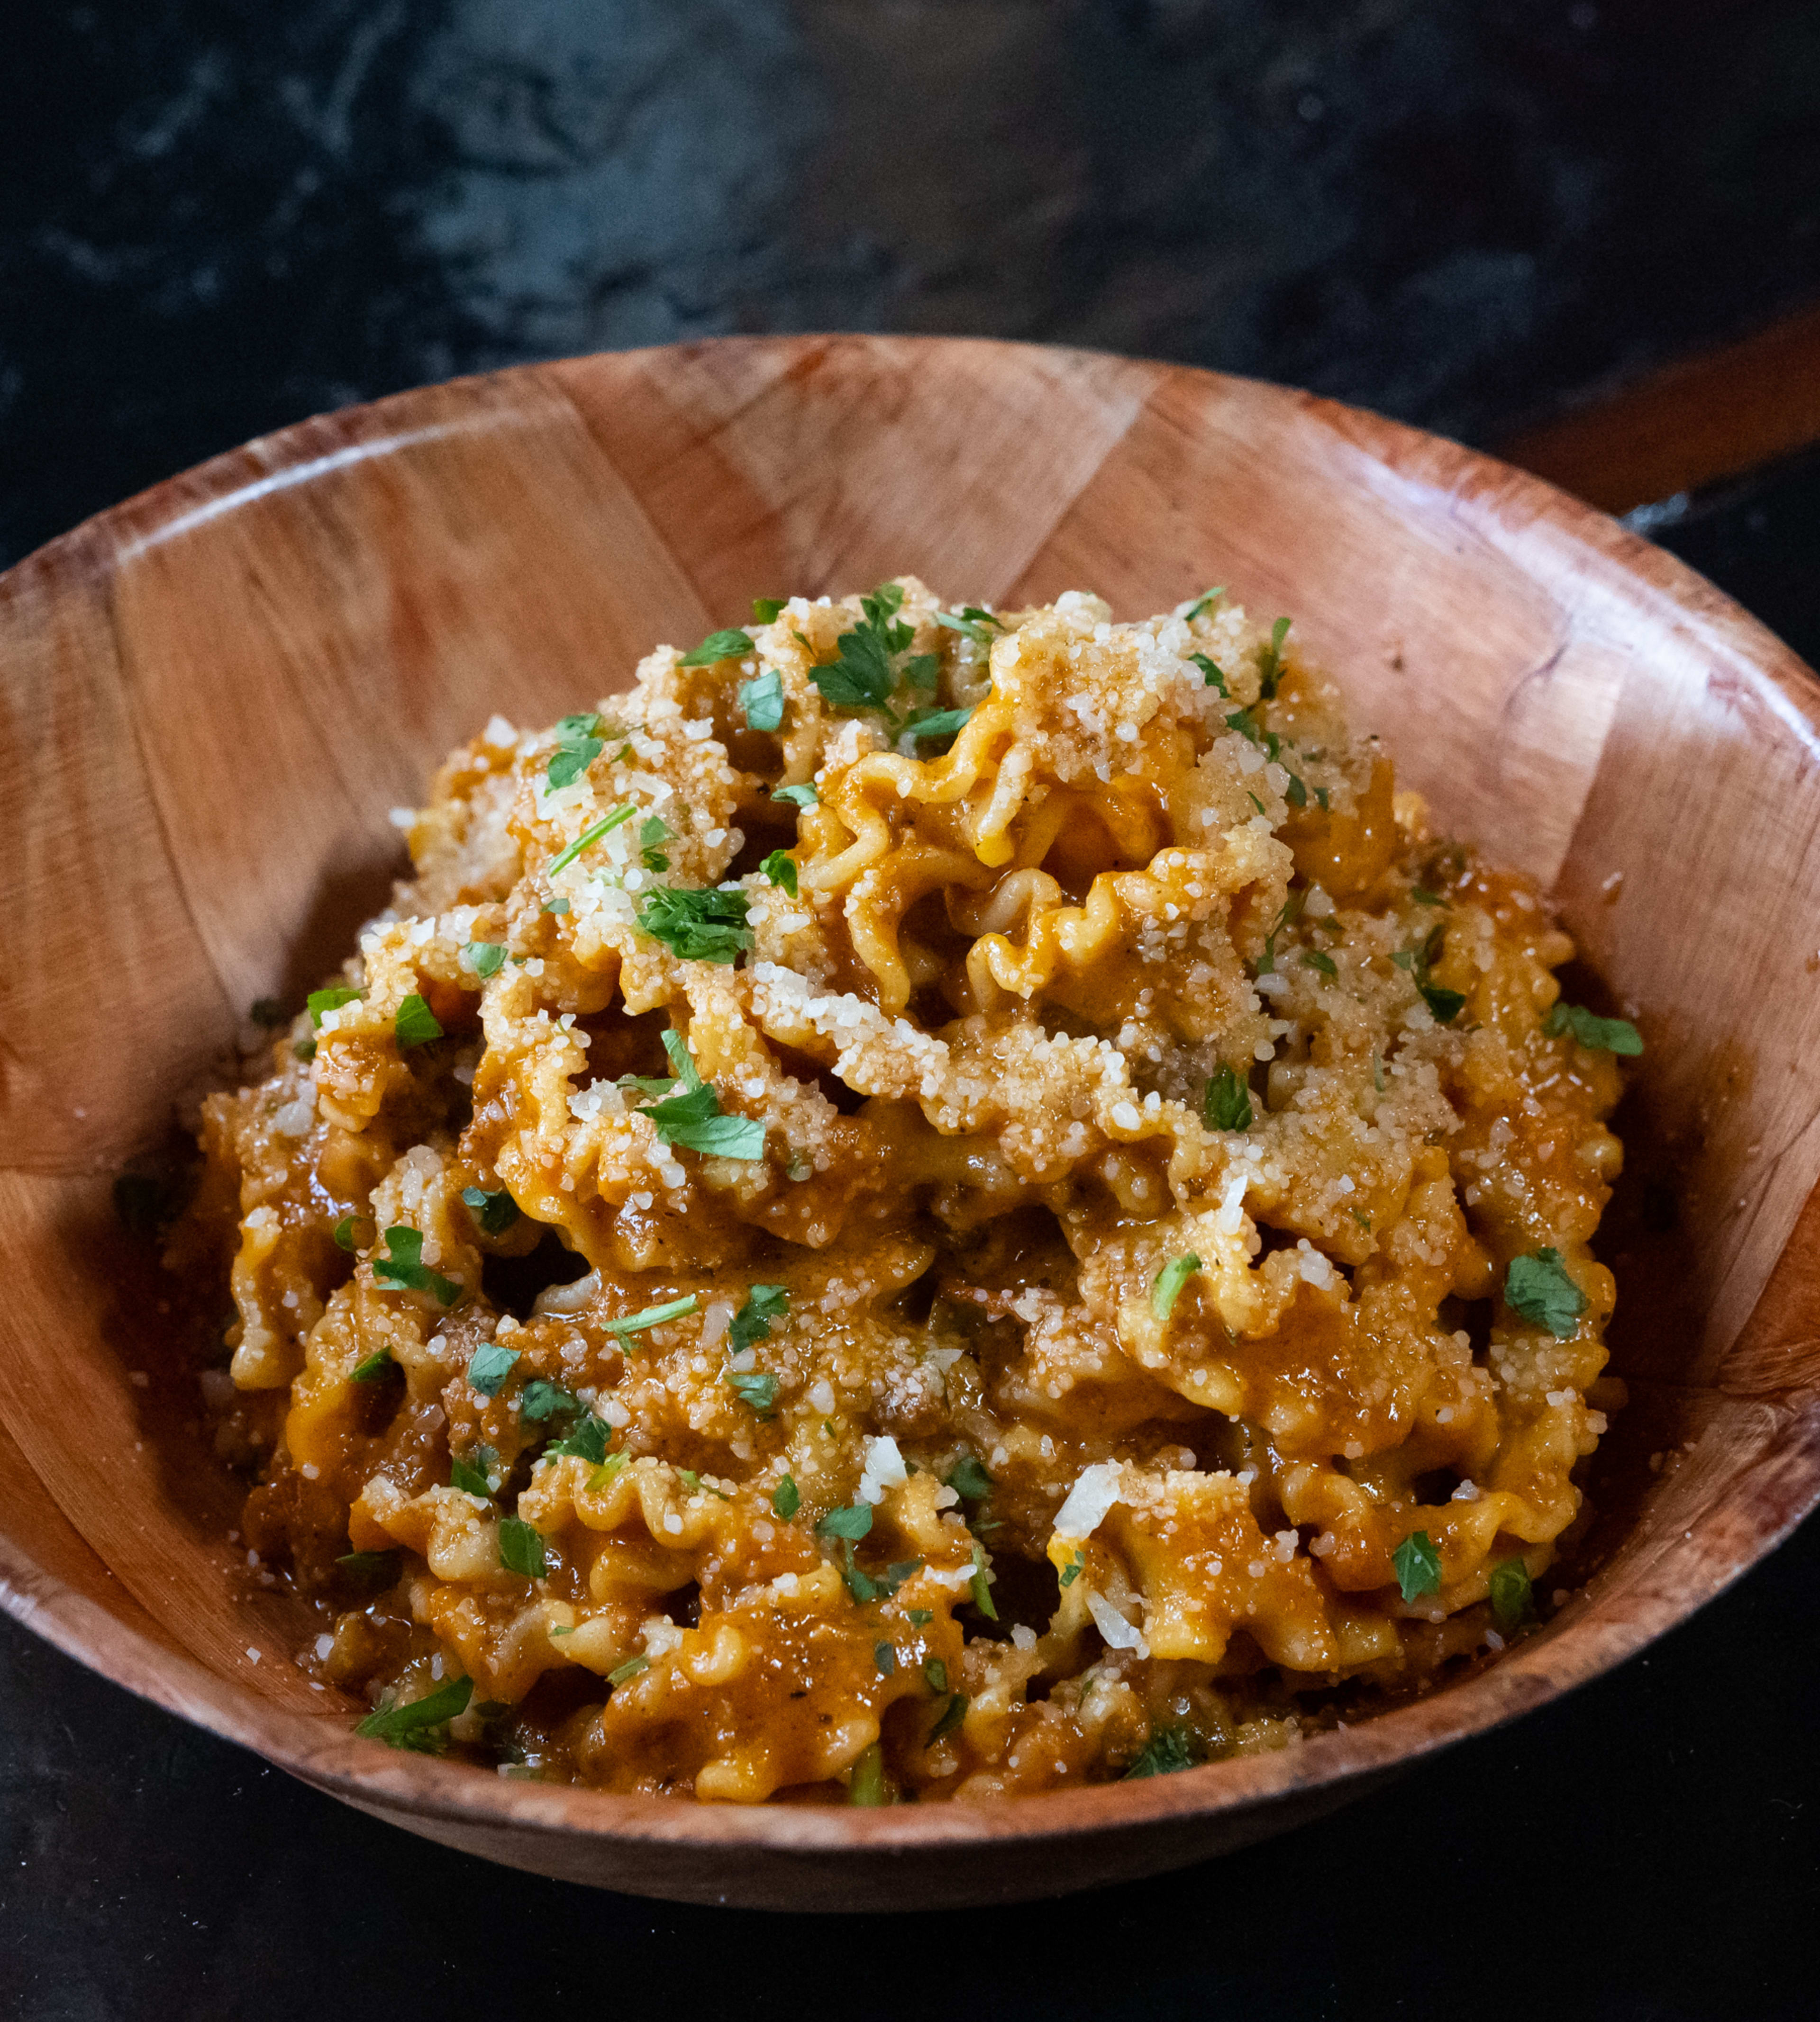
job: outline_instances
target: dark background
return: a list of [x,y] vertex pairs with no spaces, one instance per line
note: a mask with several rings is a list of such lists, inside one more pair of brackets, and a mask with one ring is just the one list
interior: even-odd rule
[[[1820,298],[1820,11],[1811,2],[1333,0],[146,0],[11,9],[0,83],[0,566],[135,488],[309,411],[522,358],[736,331],[834,328],[978,333],[1100,345],[1299,382],[1482,445]],[[1259,2017],[1811,2016],[1820,2006],[1807,1956],[1820,1888],[1820,1696],[1813,1672],[1820,1531],[1811,1527],[1687,1629],[1573,1699],[1454,1752],[1332,1820],[1219,1864],[1067,1903],[922,1918],[816,1922],[649,1904],[535,1881],[406,1839],[152,1710],[0,1622],[0,2006],[32,2022],[518,2016],[554,2000],[605,2013]],[[1646,516],[1646,524],[1812,657],[1820,653],[1820,469],[1798,460]]]

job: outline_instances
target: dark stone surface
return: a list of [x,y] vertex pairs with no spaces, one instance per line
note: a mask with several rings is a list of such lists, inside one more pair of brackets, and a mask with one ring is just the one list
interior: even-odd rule
[[[309,411],[521,357],[736,330],[828,327],[965,330],[1110,345],[1294,380],[1481,441],[1590,384],[1754,323],[1820,286],[1820,16],[1810,4],[1453,4],[1440,0],[174,0],[16,10],[0,77],[0,562],[144,483]],[[1069,1903],[930,1918],[816,1923],[651,1905],[535,1881],[407,1839],[159,1714],[0,1622],[0,2012],[42,2022],[512,2016],[538,2013],[1043,2017],[1807,2017],[1815,2007],[1804,1951],[1820,1886],[1814,1616],[1820,1534],[1815,1527],[1651,1655],[1551,1710],[1459,1750],[1332,1820],[1226,1863]],[[1809,654],[1820,652],[1820,468],[1801,463],[1684,509],[1656,531]]]

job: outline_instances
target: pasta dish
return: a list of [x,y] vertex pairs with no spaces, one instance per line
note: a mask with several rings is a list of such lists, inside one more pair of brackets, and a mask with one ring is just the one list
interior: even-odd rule
[[446,762],[405,829],[415,870],[336,976],[276,1032],[258,1080],[204,1105],[200,1178],[167,1261],[232,1294],[218,1367],[204,1373],[221,1453],[250,1473],[243,1543],[320,1612],[304,1667],[369,1706],[362,1732],[517,1775],[718,1801],[881,1802],[1016,1795],[1275,1749],[1522,1634],[1582,1514],[1574,1474],[1621,1394],[1601,1373],[1614,1284],[1589,1249],[1622,1155],[1606,1125],[1636,1031],[1561,995],[1570,944],[1533,884],[1439,837],[1282,620],[1259,625],[1219,589],[1133,624],[1084,592],[1031,609],[952,608],[908,577],[858,597],[759,600],[746,626],[649,655],[630,689],[537,732],[495,719]]

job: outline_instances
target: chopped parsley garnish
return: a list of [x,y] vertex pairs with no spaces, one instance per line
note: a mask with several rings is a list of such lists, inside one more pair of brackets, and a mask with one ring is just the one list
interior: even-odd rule
[[1643,1052],[1643,1041],[1635,1025],[1627,1020],[1600,1017],[1584,1007],[1557,1002],[1544,1020],[1543,1031],[1548,1037],[1557,1037],[1569,1031],[1579,1044],[1590,1050],[1606,1050],[1621,1056],[1637,1057]]
[[698,1471],[678,1467],[674,1471],[677,1476],[694,1495],[706,1494],[729,1502],[733,1498],[729,1493],[704,1480]]
[[1405,1538],[1393,1553],[1393,1562],[1403,1600],[1407,1604],[1438,1591],[1442,1584],[1442,1567],[1438,1552],[1427,1531],[1418,1530]]
[[732,965],[740,952],[753,946],[753,933],[747,922],[749,900],[745,892],[657,886],[644,899],[638,913],[638,925],[645,933],[668,946],[679,958]]
[[1190,1253],[1171,1259],[1156,1276],[1151,1295],[1151,1308],[1155,1318],[1165,1322],[1170,1316],[1181,1291],[1189,1278],[1201,1270],[1202,1263],[1197,1255]]
[[[546,866],[546,874],[551,877],[569,866],[583,852],[608,833],[632,819],[638,811],[634,805],[627,802],[585,828],[572,842],[564,848]],[[555,909],[550,905],[545,911]]]
[[346,985],[335,985],[314,991],[309,994],[306,1002],[312,1027],[320,1029],[325,1013],[362,998],[364,994],[359,989]]
[[499,1528],[499,1547],[501,1563],[506,1570],[534,1579],[545,1577],[548,1568],[543,1538],[534,1525],[515,1516],[502,1519]]
[[678,665],[687,666],[712,665],[725,659],[743,656],[753,651],[753,641],[744,629],[731,628],[714,631],[692,651],[681,657]]
[[1059,1577],[1059,1586],[1065,1589],[1079,1577],[1084,1567],[1084,1555],[1077,1549],[1073,1555],[1069,1563],[1061,1572]]
[[[811,677],[827,702],[836,709],[884,710],[891,697],[899,673],[894,662],[914,641],[914,627],[896,616],[903,602],[903,591],[897,583],[887,582],[861,600],[864,615],[855,628],[839,636],[835,660],[810,668]],[[939,668],[936,655],[913,655],[901,668],[901,675],[914,688],[934,689]]]
[[364,1384],[371,1384],[382,1380],[390,1369],[396,1366],[389,1350],[379,1349],[367,1356],[356,1363],[350,1373],[352,1381]]
[[1298,810],[1305,808],[1307,802],[1307,790],[1303,779],[1293,773],[1290,773],[1285,790],[1285,798],[1289,806]]
[[503,1347],[496,1343],[487,1343],[477,1349],[470,1360],[466,1373],[466,1380],[474,1390],[490,1398],[496,1396],[521,1352]]
[[1494,1615],[1500,1626],[1507,1630],[1519,1626],[1533,1611],[1533,1586],[1523,1559],[1513,1557],[1498,1564],[1489,1578],[1489,1595]]
[[769,1335],[773,1322],[783,1317],[788,1305],[788,1288],[780,1285],[755,1284],[749,1287],[747,1297],[731,1319],[729,1338],[733,1352],[740,1352]]
[[999,1617],[990,1593],[988,1572],[989,1561],[984,1546],[975,1539],[972,1546],[973,1571],[970,1587],[973,1602],[989,1619],[996,1621]]
[[632,1315],[604,1323],[605,1330],[623,1338],[695,1312],[700,1304],[700,1294],[691,1294],[667,1302],[646,1308]]
[[786,607],[788,600],[755,597],[751,602],[755,621],[763,625],[773,622]]
[[1418,886],[1412,889],[1409,896],[1413,902],[1429,907],[1446,907],[1449,903],[1444,897],[1427,889]]
[[1225,595],[1225,586],[1212,587],[1204,592],[1191,605],[1185,615],[1186,621],[1191,622],[1204,611],[1207,607]]
[[401,1564],[401,1554],[394,1549],[376,1551],[354,1551],[338,1557],[335,1563],[346,1570],[351,1579],[365,1586],[390,1585],[397,1576]]
[[649,1670],[649,1658],[641,1655],[627,1660],[608,1674],[608,1684],[610,1688],[616,1688]]
[[912,1608],[906,1611],[907,1619],[914,1626],[919,1627],[926,1626],[934,1619],[932,1611],[926,1609]]
[[1451,1024],[1464,1008],[1466,1000],[1463,994],[1444,987],[1423,983],[1418,985],[1420,994],[1437,1023],[1444,1026]]
[[533,1378],[526,1385],[519,1401],[522,1417],[535,1422],[570,1416],[581,1411],[580,1401],[564,1386],[542,1378]]
[[446,1736],[437,1731],[445,1729],[449,1721],[466,1710],[473,1691],[471,1678],[452,1679],[427,1695],[404,1704],[384,1703],[360,1721],[355,1732],[362,1737],[379,1739],[392,1746],[418,1753],[440,1754],[446,1744]]
[[375,1232],[370,1217],[351,1213],[340,1218],[335,1227],[333,1239],[338,1247],[349,1254],[356,1254],[364,1242],[370,1243]]
[[875,1664],[880,1675],[889,1677],[894,1674],[897,1666],[895,1651],[890,1644],[881,1641],[875,1645]]
[[476,974],[484,980],[492,977],[503,965],[506,952],[503,944],[478,941],[466,943],[463,951]]
[[452,1305],[462,1295],[460,1286],[424,1265],[420,1258],[424,1240],[422,1231],[397,1225],[384,1232],[388,1254],[375,1259],[372,1265],[374,1277],[383,1284],[432,1294],[444,1307]]
[[1437,924],[1418,947],[1398,951],[1391,957],[1393,965],[1409,973],[1434,1019],[1443,1026],[1452,1023],[1464,1007],[1466,1001],[1464,994],[1432,984],[1430,973],[1433,964],[1440,954],[1445,940],[1445,926]]
[[799,870],[795,860],[790,852],[781,848],[768,853],[760,865],[761,872],[771,885],[783,889],[789,896],[799,896]]
[[674,839],[672,832],[661,817],[652,816],[645,818],[641,827],[639,841],[641,864],[645,870],[653,872],[668,871],[671,860],[660,845]]
[[598,733],[603,727],[601,717],[593,711],[565,717],[556,725],[558,743],[547,766],[548,784],[554,789],[565,788],[584,775],[605,746]]
[[1303,951],[1300,958],[1302,965],[1314,970],[1330,980],[1337,980],[1337,968],[1332,958],[1323,951],[1310,949]]
[[489,1444],[477,1444],[466,1454],[451,1454],[451,1485],[458,1491],[484,1499],[490,1499],[494,1491],[492,1474],[498,1462],[498,1454]]
[[1281,616],[1274,622],[1269,644],[1259,649],[1258,664],[1260,679],[1260,699],[1267,700],[1275,698],[1284,670],[1281,657],[1282,648],[1291,626],[1291,619]]
[[1192,661],[1202,670],[1204,677],[1204,685],[1213,688],[1223,697],[1230,699],[1222,670],[1208,655],[1197,652],[1190,656]]
[[1229,1064],[1222,1062],[1207,1082],[1203,1100],[1203,1119],[1208,1128],[1224,1131],[1248,1130],[1254,1119],[1248,1082]]
[[972,707],[945,710],[918,710],[912,712],[905,724],[909,735],[919,743],[951,740],[965,725],[973,713]]
[[813,783],[805,783],[800,784],[778,787],[772,790],[770,797],[773,801],[794,805],[800,808],[818,805],[820,797]]
[[780,1518],[788,1521],[797,1514],[801,1506],[800,1491],[792,1476],[787,1473],[779,1482],[771,1497],[773,1509]]
[[963,1454],[946,1478],[946,1484],[966,1501],[981,1501],[991,1495],[993,1486],[992,1477],[978,1458],[970,1454]]
[[566,896],[560,896],[544,903],[539,910],[545,914],[562,916],[568,915],[572,911],[571,900]]
[[781,728],[785,708],[785,696],[781,673],[777,669],[766,670],[752,680],[740,684],[737,698],[749,728],[756,732],[774,732]]
[[939,1695],[945,1694],[948,1689],[947,1667],[944,1660],[932,1657],[925,1660],[922,1668],[924,1677],[934,1693]]
[[989,644],[989,635],[985,628],[990,626],[1005,632],[1010,630],[1002,620],[981,608],[968,605],[958,613],[937,611],[934,615],[937,623],[968,637],[978,644]]
[[1185,1725],[1174,1724],[1153,1728],[1142,1750],[1123,1775],[1125,1781],[1184,1771],[1206,1760],[1201,1739]]
[[1329,811],[1330,798],[1328,789],[1323,786],[1317,786],[1314,790],[1314,797],[1321,809],[1325,812]]
[[586,1413],[564,1438],[550,1443],[544,1450],[544,1458],[572,1457],[597,1465],[605,1461],[612,1436],[610,1426],[592,1412]]
[[1505,1301],[1520,1316],[1563,1340],[1573,1337],[1588,1302],[1583,1292],[1567,1273],[1559,1250],[1546,1246],[1532,1254],[1514,1257],[1508,1268],[1504,1288]]
[[932,1746],[958,1729],[963,1721],[970,1703],[967,1695],[956,1692],[949,1699],[941,1714],[928,1735],[925,1746]]
[[761,1119],[729,1116],[722,1111],[717,1089],[701,1079],[684,1039],[674,1031],[666,1031],[663,1038],[682,1092],[653,1104],[641,1112],[651,1119],[663,1143],[710,1155],[753,1161],[763,1156],[766,1126]]
[[508,1189],[488,1191],[473,1185],[463,1188],[461,1197],[477,1228],[485,1235],[496,1238],[506,1233],[520,1220],[521,1211]]
[[779,1378],[770,1372],[730,1371],[726,1372],[726,1381],[738,1396],[762,1418],[769,1418],[774,1409],[779,1389]]
[[866,1537],[872,1529],[874,1513],[872,1506],[861,1503],[831,1509],[818,1520],[816,1528],[819,1535],[856,1542]]
[[292,1049],[294,1057],[305,1064],[314,1059],[317,1048],[316,1038],[307,1037],[294,1042]]
[[627,1454],[623,1451],[610,1454],[595,1469],[586,1485],[587,1493],[598,1493],[614,1478],[625,1465]]
[[1259,976],[1274,973],[1275,969],[1275,947],[1277,936],[1299,918],[1305,902],[1305,893],[1292,892],[1286,900],[1266,935],[1263,952],[1256,966],[1255,973]]
[[423,1045],[444,1036],[444,1030],[423,996],[415,992],[405,996],[397,1008],[394,1021],[395,1039],[401,1050]]

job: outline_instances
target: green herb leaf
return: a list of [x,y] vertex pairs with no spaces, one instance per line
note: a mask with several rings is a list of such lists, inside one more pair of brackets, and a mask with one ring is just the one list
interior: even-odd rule
[[364,995],[361,991],[348,985],[335,985],[309,992],[306,1002],[312,1027],[320,1029],[325,1013],[340,1008],[350,1002],[361,1000]]
[[809,676],[827,702],[834,707],[851,710],[882,710],[890,699],[894,684],[890,651],[880,642],[871,627],[865,625],[841,635],[837,642],[839,657],[833,662],[813,666]]
[[604,1323],[605,1330],[623,1338],[693,1313],[700,1305],[700,1294],[690,1294],[671,1301],[647,1308],[632,1315]]
[[751,603],[755,620],[760,624],[768,624],[774,622],[786,607],[788,600],[755,597]]
[[292,1049],[294,1057],[301,1062],[308,1063],[314,1059],[317,1048],[317,1041],[313,1038],[306,1037],[294,1042]]
[[970,1587],[973,1602],[989,1619],[996,1621],[1000,1618],[990,1593],[988,1572],[989,1561],[984,1546],[976,1539],[972,1546],[973,1570]]
[[1446,907],[1449,903],[1444,897],[1424,888],[1418,886],[1412,889],[1409,896],[1413,902],[1429,907]]
[[872,1526],[874,1511],[870,1505],[861,1503],[834,1509],[823,1516],[815,1526],[818,1535],[828,1538],[835,1538],[856,1542],[867,1537]]
[[1505,1301],[1521,1316],[1563,1340],[1572,1337],[1588,1303],[1584,1294],[1566,1272],[1559,1250],[1547,1246],[1533,1253],[1514,1257],[1508,1268],[1504,1289]]
[[1204,654],[1196,652],[1190,656],[1192,661],[1202,670],[1204,677],[1204,685],[1215,689],[1219,695],[1230,699],[1230,693],[1222,670],[1213,660]]
[[502,1188],[490,1192],[473,1185],[463,1188],[461,1197],[478,1228],[487,1235],[496,1238],[507,1232],[521,1218],[521,1211],[508,1189]]
[[1281,650],[1292,623],[1287,616],[1276,619],[1269,644],[1259,650],[1258,663],[1260,678],[1260,699],[1273,699],[1277,694],[1284,670],[1281,659]]
[[1466,1001],[1463,994],[1445,987],[1429,984],[1419,985],[1420,994],[1436,1021],[1443,1026],[1451,1024],[1464,1007]]
[[768,1372],[729,1371],[725,1379],[736,1393],[762,1418],[770,1417],[775,1406],[779,1389],[779,1378]]
[[972,707],[945,710],[913,710],[906,724],[911,736],[919,743],[952,739],[963,728],[973,713]]
[[1186,1280],[1202,1268],[1199,1257],[1190,1253],[1171,1259],[1156,1276],[1150,1301],[1153,1315],[1157,1319],[1167,1321]]
[[627,1455],[623,1449],[619,1452],[609,1454],[590,1476],[586,1486],[586,1491],[590,1494],[596,1493],[612,1480],[625,1465]]
[[645,869],[655,872],[667,871],[670,867],[670,860],[660,846],[673,838],[671,830],[660,817],[652,816],[645,818],[641,826],[639,838],[641,862]]
[[350,1373],[352,1381],[364,1384],[371,1384],[382,1380],[389,1371],[396,1366],[389,1351],[380,1349],[359,1361]]
[[713,665],[723,660],[746,655],[753,651],[753,641],[744,630],[734,628],[718,630],[710,634],[701,644],[680,658],[679,665],[685,666]]
[[1306,894],[1293,892],[1286,900],[1266,937],[1264,951],[1254,973],[1259,976],[1275,972],[1275,943],[1279,935],[1299,916],[1305,902]]
[[586,712],[562,718],[556,727],[558,743],[546,766],[548,783],[553,789],[565,788],[584,775],[605,746],[598,733],[603,727],[602,720],[596,712]]
[[491,1446],[481,1443],[463,1454],[451,1454],[451,1485],[457,1490],[485,1500],[491,1499],[494,1491],[491,1476],[499,1458],[496,1452]]
[[1203,1100],[1203,1118],[1208,1128],[1224,1131],[1248,1130],[1254,1119],[1248,1082],[1229,1064],[1222,1062],[1207,1083]]
[[572,1415],[581,1411],[580,1401],[565,1387],[540,1377],[528,1381],[521,1396],[520,1407],[522,1418],[536,1423]]
[[704,1481],[698,1471],[678,1467],[674,1470],[677,1476],[693,1493],[712,1495],[723,1501],[732,1501],[732,1497],[727,1492]]
[[738,1354],[768,1336],[773,1323],[784,1316],[788,1305],[788,1291],[784,1286],[752,1284],[747,1298],[731,1320],[729,1338],[733,1352]]
[[813,783],[805,783],[801,784],[778,787],[772,790],[770,797],[773,801],[788,803],[802,808],[818,805],[819,795]]
[[1314,970],[1331,980],[1337,979],[1337,968],[1331,957],[1321,951],[1310,949],[1303,951],[1300,958],[1302,965]]
[[1619,1056],[1638,1057],[1644,1051],[1641,1037],[1634,1024],[1627,1020],[1602,1018],[1583,1007],[1558,1002],[1550,1010],[1542,1027],[1547,1036],[1557,1037],[1570,1030],[1577,1042],[1590,1050],[1606,1050]]
[[559,896],[544,903],[539,910],[545,914],[563,916],[569,914],[572,910],[571,900],[567,897]]
[[1084,1555],[1077,1549],[1073,1555],[1069,1563],[1061,1572],[1059,1577],[1059,1586],[1065,1589],[1079,1577],[1084,1567]]
[[933,1746],[957,1730],[963,1721],[970,1703],[967,1695],[956,1692],[950,1697],[941,1714],[929,1733],[925,1743],[926,1747]]
[[761,872],[773,885],[782,889],[792,898],[799,895],[799,870],[795,860],[788,851],[780,849],[769,852],[760,865]]
[[1523,1559],[1513,1557],[1498,1564],[1489,1578],[1489,1594],[1493,1612],[1500,1626],[1508,1630],[1519,1626],[1532,1613],[1533,1606],[1532,1582]]
[[1153,1728],[1142,1750],[1124,1773],[1123,1780],[1132,1780],[1182,1771],[1195,1766],[1205,1759],[1204,1750],[1198,1737],[1184,1725],[1172,1725]]
[[933,694],[937,684],[940,662],[938,655],[932,653],[913,655],[905,662],[901,672],[904,678],[915,688]]
[[1305,783],[1298,775],[1290,773],[1284,791],[1285,801],[1291,808],[1299,810],[1306,808],[1308,797]]
[[401,1564],[401,1554],[395,1549],[378,1551],[355,1551],[340,1556],[336,1560],[337,1564],[346,1569],[350,1577],[362,1585],[374,1586],[392,1584],[397,1577]]
[[676,1068],[682,1093],[672,1095],[644,1109],[665,1143],[691,1149],[701,1154],[751,1160],[763,1155],[766,1126],[762,1120],[728,1116],[722,1113],[717,1091],[702,1080],[682,1037],[672,1031],[663,1035],[665,1047]]
[[1204,592],[1191,605],[1185,615],[1186,621],[1191,622],[1197,618],[1212,604],[1226,594],[1225,586],[1216,586]]
[[400,1049],[407,1049],[444,1037],[444,1030],[422,995],[412,992],[402,1000],[395,1015],[394,1027],[395,1038]]
[[477,1349],[470,1360],[466,1378],[473,1390],[488,1397],[495,1397],[521,1352],[503,1347],[496,1343],[487,1343]]
[[[627,802],[583,829],[578,836],[554,857],[546,867],[546,874],[552,877],[572,864],[583,852],[612,830],[633,819],[638,811],[634,805]],[[545,908],[546,911],[556,910],[555,902]]]
[[1439,1553],[1426,1530],[1414,1531],[1398,1546],[1393,1554],[1393,1561],[1402,1598],[1406,1604],[1440,1590],[1442,1575]]
[[738,699],[749,728],[756,732],[774,732],[781,728],[785,708],[785,694],[780,670],[772,669],[765,670],[752,680],[741,684],[737,690]]
[[774,1511],[780,1519],[789,1520],[797,1514],[801,1506],[800,1491],[792,1476],[787,1473],[780,1480],[773,1494],[771,1500]]
[[966,1501],[982,1501],[991,1495],[993,1486],[992,1477],[978,1458],[969,1452],[963,1454],[946,1478],[946,1485],[953,1490]]
[[338,1221],[333,1238],[338,1247],[349,1254],[357,1254],[361,1248],[370,1244],[376,1232],[370,1217],[351,1212]]
[[945,1694],[948,1689],[947,1667],[944,1660],[932,1657],[925,1660],[922,1668],[924,1677],[933,1692],[940,1695]]
[[616,1688],[649,1670],[649,1658],[641,1655],[630,1659],[608,1673],[607,1681],[610,1688]]
[[362,1737],[379,1739],[390,1746],[416,1752],[440,1753],[440,1746],[434,1737],[437,1730],[445,1729],[448,1722],[466,1711],[473,1693],[473,1680],[465,1677],[449,1681],[429,1695],[404,1704],[393,1703],[375,1710],[360,1721],[355,1732]]
[[463,951],[476,974],[484,980],[491,978],[503,965],[506,952],[503,944],[484,942],[470,942],[465,945]]
[[875,1662],[876,1668],[881,1675],[888,1677],[894,1674],[897,1667],[896,1653],[891,1644],[882,1641],[875,1644]]
[[741,951],[753,946],[753,933],[746,920],[749,902],[746,892],[712,889],[694,890],[659,885],[645,897],[638,910],[638,925],[645,933],[668,946],[680,958],[732,965]]
[[499,1527],[499,1546],[501,1563],[506,1570],[532,1579],[545,1578],[547,1570],[544,1539],[532,1524],[514,1516],[503,1519]]
[[906,1611],[907,1619],[914,1626],[920,1627],[927,1626],[934,1619],[932,1611],[921,1608],[912,1608]]
[[462,1287],[422,1264],[421,1255],[424,1239],[421,1231],[397,1225],[384,1232],[388,1254],[375,1259],[372,1266],[375,1279],[383,1284],[432,1294],[444,1306],[452,1305],[462,1295]]
[[605,1461],[612,1437],[611,1428],[603,1420],[591,1412],[585,1414],[566,1436],[545,1447],[544,1458],[574,1457],[597,1465]]

